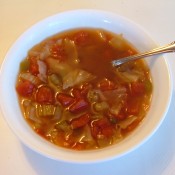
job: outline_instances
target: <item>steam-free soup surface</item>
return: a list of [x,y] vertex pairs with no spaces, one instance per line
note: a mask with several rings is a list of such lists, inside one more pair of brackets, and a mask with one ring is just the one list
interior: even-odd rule
[[117,35],[101,29],[73,29],[75,30],[66,31],[48,38],[32,48],[25,59],[21,63],[16,85],[16,89],[19,97],[19,102],[25,119],[35,132],[52,143],[64,147],[79,150],[95,149],[105,147],[118,142],[125,138],[130,132],[138,126],[145,116],[149,108],[150,104],[152,90],[152,86],[149,69],[143,61],[137,61],[128,63],[116,68],[112,67],[110,62],[114,59],[135,54],[136,50],[125,40],[121,34]]

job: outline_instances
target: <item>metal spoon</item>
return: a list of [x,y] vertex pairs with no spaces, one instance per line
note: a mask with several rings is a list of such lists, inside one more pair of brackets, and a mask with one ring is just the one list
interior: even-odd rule
[[167,45],[153,49],[149,51],[142,53],[137,54],[122,58],[115,60],[112,61],[112,65],[114,66],[118,66],[127,62],[130,61],[136,60],[141,58],[150,56],[158,54],[173,52],[175,52],[175,41]]

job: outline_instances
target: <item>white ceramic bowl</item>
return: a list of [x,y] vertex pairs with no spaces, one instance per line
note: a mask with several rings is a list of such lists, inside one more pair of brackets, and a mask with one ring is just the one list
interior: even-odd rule
[[91,27],[102,28],[117,33],[123,33],[124,37],[128,40],[141,52],[151,49],[157,46],[147,33],[137,25],[130,21],[122,17],[112,13],[94,10],[78,10],[76,11],[70,11],[58,14],[47,18],[36,24],[23,33],[10,49],[7,54],[2,65],[0,75],[0,105],[5,119],[14,133],[19,137],[22,142],[30,148],[41,154],[53,159],[69,162],[78,163],[89,163],[102,161],[117,158],[130,152],[145,142],[157,129],[159,127],[165,116],[171,100],[171,91],[172,93],[170,74],[166,60],[162,57],[154,58],[155,59],[147,58],[146,61],[147,61],[151,71],[154,87],[151,107],[146,117],[139,127],[120,143],[102,149],[89,151],[77,151],[61,148],[54,145],[43,139],[34,132],[26,122],[23,117],[19,107],[17,95],[15,89],[15,85],[20,62],[27,55],[27,51],[33,46],[47,37],[62,31],[73,28],[86,27]]

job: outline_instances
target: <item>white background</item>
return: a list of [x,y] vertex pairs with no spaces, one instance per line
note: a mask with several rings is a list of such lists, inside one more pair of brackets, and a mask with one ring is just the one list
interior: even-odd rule
[[[175,87],[174,81],[175,77],[175,53],[164,55],[170,64],[173,84],[173,94],[171,104],[167,115],[163,123],[154,135],[143,145],[132,153],[115,160],[103,163],[90,165],[77,165],[69,164],[48,159],[32,151],[25,146],[17,139],[9,128],[1,115],[0,116],[0,175],[81,175],[134,175],[175,175],[175,95],[174,91]],[[103,0],[0,0],[0,63],[2,63],[4,57],[11,44],[29,27],[40,20],[46,17],[63,11],[75,9],[99,9],[113,12],[126,17],[139,24],[146,30],[159,45],[167,44],[175,40],[175,0]]]

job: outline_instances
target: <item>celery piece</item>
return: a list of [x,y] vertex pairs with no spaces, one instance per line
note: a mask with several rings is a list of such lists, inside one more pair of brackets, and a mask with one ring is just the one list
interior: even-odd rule
[[37,105],[37,112],[39,117],[46,116],[53,116],[55,112],[56,107],[53,105]]
[[61,121],[57,123],[56,122],[55,128],[63,131],[67,132],[71,130],[70,125],[66,122],[68,121],[63,120]]

